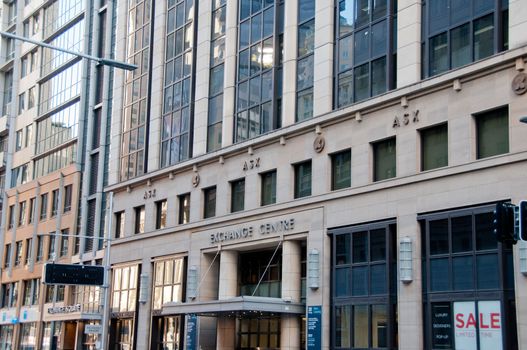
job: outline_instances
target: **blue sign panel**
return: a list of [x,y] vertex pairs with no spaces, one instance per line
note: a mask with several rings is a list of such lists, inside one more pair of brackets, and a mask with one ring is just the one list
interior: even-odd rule
[[197,322],[198,318],[197,315],[191,314],[186,316],[187,321],[186,319],[186,350],[197,350]]
[[322,328],[322,306],[308,306],[307,325],[307,349],[316,349],[318,350],[322,348],[321,340]]

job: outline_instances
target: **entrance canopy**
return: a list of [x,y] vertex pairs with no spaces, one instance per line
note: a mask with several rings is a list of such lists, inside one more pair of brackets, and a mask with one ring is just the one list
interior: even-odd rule
[[195,314],[203,316],[249,317],[262,315],[273,315],[284,314],[303,315],[306,311],[305,305],[301,303],[294,303],[283,299],[277,298],[246,296],[241,296],[223,300],[201,301],[185,303],[168,303],[163,305],[162,315],[183,314]]

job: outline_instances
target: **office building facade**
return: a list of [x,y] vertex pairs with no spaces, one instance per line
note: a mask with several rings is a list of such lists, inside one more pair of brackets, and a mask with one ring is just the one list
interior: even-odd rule
[[[98,335],[85,333],[85,325],[100,323],[102,315],[101,292],[98,287],[46,285],[41,282],[44,263],[64,263],[103,264],[103,241],[97,238],[103,234],[106,203],[103,189],[107,180],[106,172],[109,153],[109,121],[112,95],[110,87],[112,76],[109,68],[64,52],[48,49],[28,42],[2,37],[1,42],[2,117],[0,122],[3,148],[2,200],[3,204],[0,245],[2,259],[1,268],[0,349],[94,349]],[[103,57],[110,57],[113,37],[113,21],[116,3],[104,1],[60,0],[50,1],[2,1],[1,8],[2,30],[63,49]]]

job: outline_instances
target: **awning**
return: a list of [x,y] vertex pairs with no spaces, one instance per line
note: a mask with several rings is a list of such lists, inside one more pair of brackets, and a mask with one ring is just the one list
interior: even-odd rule
[[305,304],[292,302],[279,298],[260,297],[248,296],[241,296],[223,300],[201,301],[182,303],[171,303],[163,304],[161,315],[186,314],[196,314],[202,316],[250,317],[253,316],[258,316],[286,314],[301,315],[305,314],[306,310]]

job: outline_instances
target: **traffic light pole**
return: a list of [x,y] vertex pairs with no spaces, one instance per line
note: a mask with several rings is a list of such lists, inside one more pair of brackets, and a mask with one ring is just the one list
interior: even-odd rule
[[111,264],[110,260],[111,240],[111,235],[113,220],[113,197],[114,193],[110,191],[109,196],[109,208],[107,213],[108,217],[108,225],[106,233],[106,246],[104,258],[104,266],[105,270],[104,279],[104,292],[103,315],[101,324],[102,326],[102,331],[101,338],[99,341],[99,349],[107,349],[109,324],[110,304],[109,300],[110,296],[110,282]]

